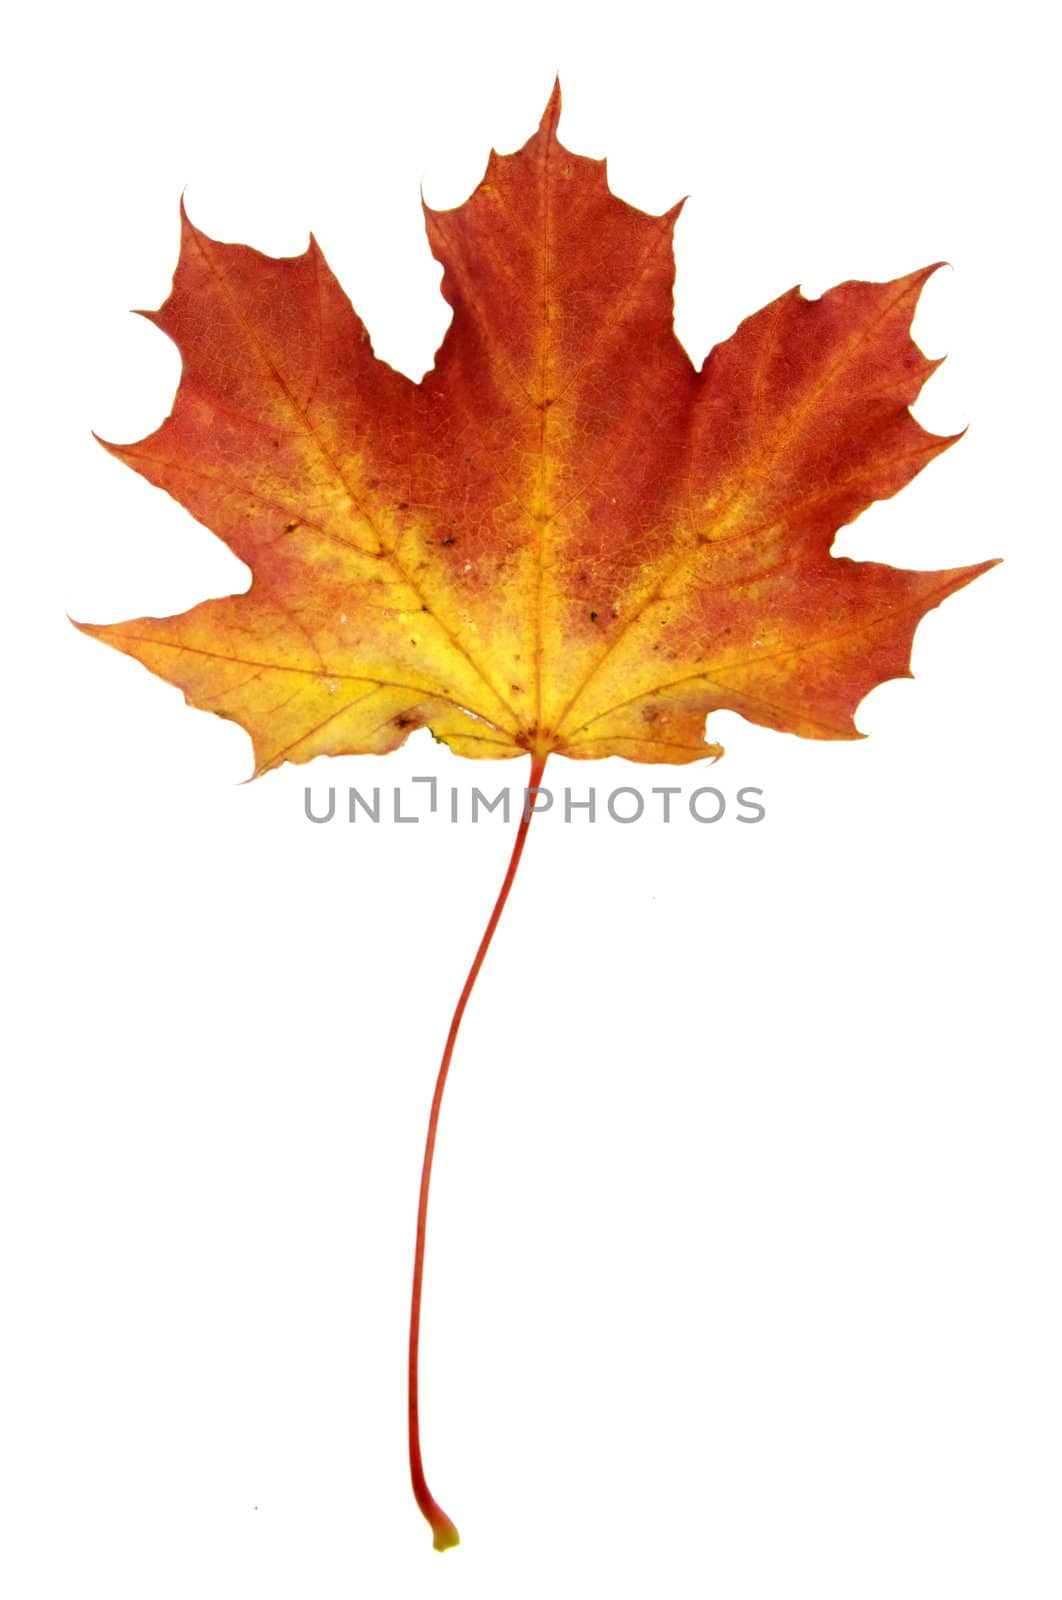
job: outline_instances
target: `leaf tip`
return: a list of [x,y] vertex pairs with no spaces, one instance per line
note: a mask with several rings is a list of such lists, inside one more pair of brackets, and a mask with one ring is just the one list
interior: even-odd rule
[[121,444],[106,439],[94,431],[90,430],[92,438],[110,455],[128,464],[134,447],[127,444]]
[[549,139],[555,140],[557,127],[562,109],[562,98],[559,73],[555,76],[552,89],[545,108],[539,123],[538,131]]
[[913,303],[917,304],[926,285],[931,278],[945,267],[952,271],[951,263],[943,260],[938,260],[897,280],[897,286],[902,286]]
[[188,214],[185,198],[186,188],[181,192],[179,203],[181,242],[182,251],[188,243],[204,241],[211,243],[210,237],[197,227]]

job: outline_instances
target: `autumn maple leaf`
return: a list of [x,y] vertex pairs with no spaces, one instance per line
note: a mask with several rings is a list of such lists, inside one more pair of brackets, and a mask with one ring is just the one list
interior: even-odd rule
[[[184,369],[171,416],[143,442],[106,448],[186,506],[252,568],[250,589],[169,618],[82,627],[180,687],[190,703],[239,722],[253,737],[256,772],[322,755],[390,752],[421,726],[463,757],[531,756],[534,787],[550,754],[682,764],[723,753],[705,739],[706,714],[724,707],[771,728],[817,739],[854,739],[856,706],[877,683],[907,674],[913,633],[923,614],[994,563],[925,573],[831,556],[833,536],[872,502],[892,495],[955,440],[926,433],[908,410],[935,366],[910,339],[911,316],[932,266],[889,283],[848,282],[811,301],[794,289],[746,321],[695,370],[673,331],[673,229],[680,207],[649,217],[609,193],[604,163],[570,154],[556,139],[560,93],[555,89],[536,135],[514,156],[491,155],[483,181],[462,207],[424,215],[453,319],[431,370],[418,385],[375,358],[367,333],[312,240],[303,256],[278,260],[206,238],[185,216],[172,294],[152,320],[178,344]],[[414,1489],[443,1549],[458,1536],[425,1485],[417,1424],[417,1342],[428,1186],[439,1105],[459,1022],[522,853],[529,817],[524,815],[505,882],[452,1023],[430,1120],[418,1221],[410,1352],[410,1442]]]

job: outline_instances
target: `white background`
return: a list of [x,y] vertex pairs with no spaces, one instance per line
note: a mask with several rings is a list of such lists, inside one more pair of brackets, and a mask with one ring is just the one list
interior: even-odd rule
[[[719,1600],[1058,1600],[1060,1471],[1059,1082],[1052,1054],[1056,707],[1047,698],[1057,626],[1057,272],[1046,46],[1033,7],[956,4],[572,5],[114,5],[23,12],[5,87],[6,636],[9,977],[2,1141],[2,1585],[14,1600],[297,1600],[661,1595]],[[201,228],[279,254],[301,250],[311,226],[387,360],[419,377],[447,323],[418,205],[459,203],[480,177],[490,145],[512,150],[532,132],[559,68],[565,144],[609,159],[615,192],[651,211],[691,194],[678,228],[677,329],[697,362],[746,315],[791,285],[891,277],[944,256],[916,323],[929,354],[952,353],[917,407],[926,426],[969,434],[910,487],[840,535],[841,552],[933,568],[1003,555],[1007,562],[926,620],[914,650],[915,679],[878,688],[860,710],[863,744],[810,744],[716,717],[728,756],[701,781],[765,789],[764,824],[539,825],[461,1040],[442,1126],[425,1307],[424,1442],[430,1481],[464,1535],[460,1550],[436,1556],[405,1481],[404,1345],[416,1180],[431,1083],[450,1010],[510,848],[505,827],[309,825],[302,793],[435,772],[444,785],[520,781],[520,769],[459,763],[421,734],[396,756],[289,767],[247,787],[249,740],[65,622],[170,613],[245,585],[245,570],[185,512],[98,449],[89,434],[136,439],[165,416],[179,372],[175,350],[128,307],[158,305],[174,268],[180,191]],[[555,764],[554,783],[668,782],[668,772]]]

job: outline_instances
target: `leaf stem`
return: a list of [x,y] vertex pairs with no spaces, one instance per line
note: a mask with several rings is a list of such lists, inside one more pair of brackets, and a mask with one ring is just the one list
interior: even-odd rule
[[434,1549],[443,1551],[460,1543],[457,1528],[429,1491],[423,1468],[419,1428],[419,1393],[418,1366],[421,1306],[429,1192],[438,1122],[444,1090],[461,1021],[509,895],[519,866],[535,806],[535,792],[540,785],[548,754],[533,754],[528,783],[528,799],[523,808],[507,871],[455,1008],[438,1072],[430,1112],[422,1166],[418,1208],[409,1334],[408,1401],[409,1454],[412,1484],[416,1503],[432,1528]]

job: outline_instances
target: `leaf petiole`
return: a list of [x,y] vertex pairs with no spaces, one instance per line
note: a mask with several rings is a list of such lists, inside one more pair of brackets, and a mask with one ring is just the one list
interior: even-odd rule
[[418,1506],[432,1528],[434,1549],[443,1551],[460,1543],[457,1528],[432,1495],[424,1475],[419,1430],[419,1390],[418,1367],[421,1307],[429,1191],[440,1108],[458,1032],[468,1002],[513,885],[535,808],[534,798],[544,772],[547,754],[533,754],[528,783],[528,794],[503,882],[455,1007],[438,1072],[430,1112],[422,1166],[418,1206],[409,1336],[408,1398],[409,1458],[413,1491]]

